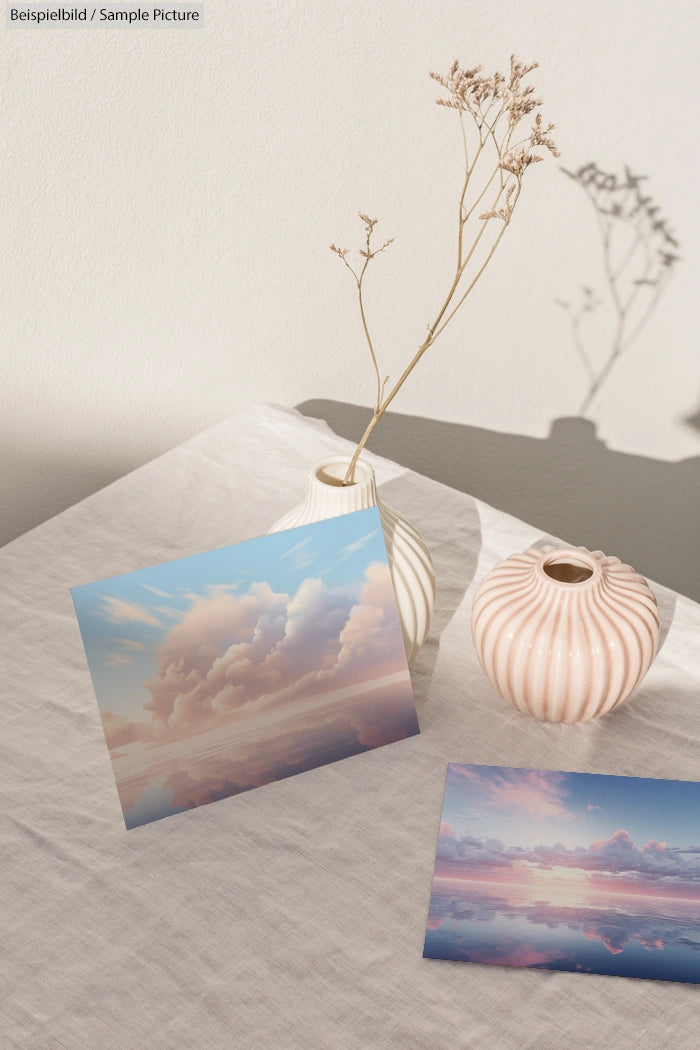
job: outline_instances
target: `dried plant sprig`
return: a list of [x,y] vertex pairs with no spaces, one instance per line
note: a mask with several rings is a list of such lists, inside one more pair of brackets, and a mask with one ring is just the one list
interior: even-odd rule
[[[376,353],[366,317],[363,295],[363,281],[369,262],[393,243],[394,238],[390,238],[378,248],[373,250],[371,246],[372,235],[378,220],[369,218],[365,213],[360,212],[359,217],[363,223],[365,230],[365,246],[357,252],[365,261],[358,271],[346,260],[350,249],[341,249],[331,243],[330,249],[340,257],[355,280],[358,292],[358,301],[365,339],[368,345],[375,374],[377,388],[375,413],[378,413],[377,420],[382,413],[380,411],[385,390],[389,377],[381,378]],[[352,474],[349,469],[348,474],[344,480],[344,484],[348,484],[348,477]],[[357,460],[356,456],[351,466],[353,472]]]
[[[543,148],[558,158],[559,152],[550,135],[555,125],[544,124],[540,113],[536,113],[530,133],[516,140],[516,133],[522,121],[543,103],[534,96],[534,88],[522,82],[538,63],[525,65],[513,54],[508,75],[497,72],[484,76],[481,65],[466,70],[455,60],[446,76],[431,72],[430,77],[445,89],[449,97],[437,98],[437,105],[458,111],[464,154],[464,175],[458,203],[456,267],[448,291],[423,341],[398,379],[387,393],[388,375],[383,380],[366,316],[363,289],[367,265],[393,242],[393,238],[374,248],[371,241],[378,221],[361,212],[366,242],[358,251],[363,264],[356,270],[347,259],[349,251],[331,244],[331,250],[340,257],[355,279],[362,323],[376,378],[376,397],[372,417],[353,455],[344,479],[344,485],[352,482],[356,463],[374,428],[423,355],[444,330],[469,295],[493,256],[509,224],[520,195],[524,175],[528,168],[545,158],[536,150]],[[490,235],[492,220],[497,220],[497,231]],[[487,207],[476,212],[486,196]]]

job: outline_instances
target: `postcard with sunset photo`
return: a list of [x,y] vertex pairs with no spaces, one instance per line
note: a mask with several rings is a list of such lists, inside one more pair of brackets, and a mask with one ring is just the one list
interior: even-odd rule
[[371,508],[72,589],[72,593],[127,829],[212,802],[417,734],[419,727],[378,510]]
[[591,973],[700,984],[700,783],[452,763],[448,768],[423,957],[428,958]]

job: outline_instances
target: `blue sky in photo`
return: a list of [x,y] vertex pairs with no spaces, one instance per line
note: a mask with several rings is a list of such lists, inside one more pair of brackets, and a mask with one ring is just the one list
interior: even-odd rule
[[156,670],[156,648],[197,599],[224,590],[234,593],[245,591],[253,582],[265,580],[273,590],[293,595],[305,578],[320,578],[328,589],[349,591],[359,596],[364,568],[371,562],[387,563],[386,551],[377,508],[369,509],[258,538],[77,587],[72,592],[90,670],[100,707],[112,708],[129,717],[143,716],[144,682]]

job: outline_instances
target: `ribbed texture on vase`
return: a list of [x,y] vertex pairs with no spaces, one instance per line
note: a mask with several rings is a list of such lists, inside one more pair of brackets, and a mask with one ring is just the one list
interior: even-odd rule
[[509,557],[485,577],[477,591],[472,608],[472,634],[478,658],[489,679],[505,699],[522,712],[547,721],[573,723],[600,716],[620,704],[634,691],[652,663],[658,646],[659,618],[655,597],[643,578],[619,559],[581,548],[557,548],[549,546]]
[[337,483],[343,479],[349,463],[349,456],[333,456],[323,460],[310,471],[305,501],[281,517],[268,531],[272,533],[375,506],[378,506],[408,661],[412,659],[427,637],[435,605],[436,592],[435,577],[431,557],[420,535],[413,525],[396,512],[379,501],[372,467],[360,460],[355,469],[355,482],[347,487]]
[[379,510],[393,584],[409,662],[425,641],[429,631],[436,600],[436,586],[434,570],[430,555],[420,535],[413,525],[385,504],[379,503]]

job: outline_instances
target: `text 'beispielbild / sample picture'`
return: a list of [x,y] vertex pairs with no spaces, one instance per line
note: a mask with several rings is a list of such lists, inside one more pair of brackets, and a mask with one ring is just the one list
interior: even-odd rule
[[224,798],[414,735],[419,727],[378,510],[372,508],[75,588],[72,592],[127,829]]
[[700,983],[700,783],[451,763],[448,767],[424,951],[426,958],[561,970],[682,982]]

